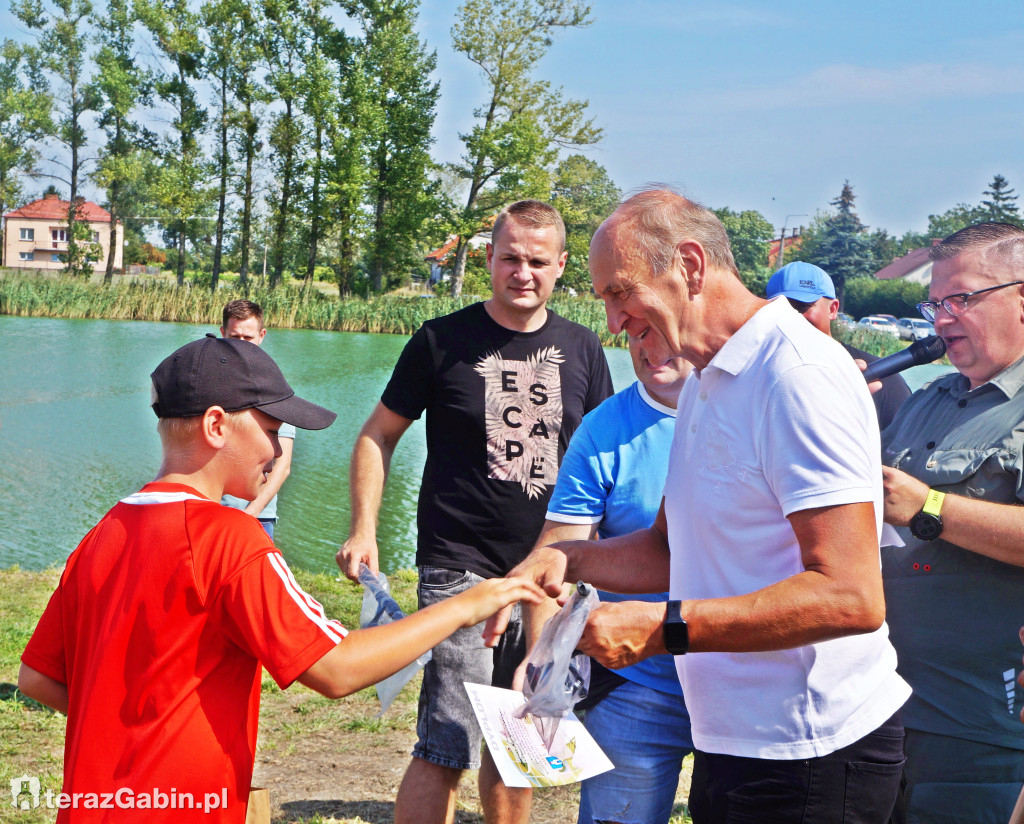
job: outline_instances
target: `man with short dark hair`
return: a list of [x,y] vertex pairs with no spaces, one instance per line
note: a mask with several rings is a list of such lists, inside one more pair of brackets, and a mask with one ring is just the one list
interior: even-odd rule
[[[596,334],[545,309],[566,262],[564,225],[557,209],[529,199],[512,204],[498,214],[486,252],[493,293],[490,299],[424,324],[408,343],[380,400],[356,440],[350,467],[351,521],[349,537],[337,554],[338,566],[355,581],[360,561],[377,571],[376,521],[390,459],[401,436],[426,411],[427,458],[419,497],[417,552],[420,606],[447,598],[476,581],[503,575],[528,553],[544,521],[545,510],[568,442],[584,415],[612,393],[607,363]],[[483,645],[479,627],[461,631],[435,649],[424,671],[417,725],[418,740],[396,799],[396,824],[453,822],[458,782],[464,770],[480,768],[481,801],[489,824],[528,821],[531,791],[505,787],[489,754],[480,755],[481,733],[464,686],[465,681],[508,687],[524,653],[521,631],[512,632],[496,650]]]
[[[278,433],[282,454],[276,458],[265,483],[256,497],[252,501],[225,495],[220,499],[223,505],[242,510],[257,518],[269,536],[273,538],[278,517],[277,513],[278,493],[290,474],[296,429],[288,423],[282,423]],[[245,299],[236,299],[226,304],[222,312],[221,337],[243,340],[261,346],[267,331],[264,325],[262,308],[255,302]]]
[[[887,638],[879,557],[882,503],[878,422],[861,372],[840,346],[811,328],[785,301],[766,302],[750,293],[739,279],[724,229],[712,212],[669,190],[651,190],[631,197],[601,226],[591,242],[590,267],[595,291],[604,301],[610,330],[639,340],[641,355],[654,367],[681,356],[694,365],[680,395],[663,501],[652,527],[599,541],[572,541],[538,548],[515,570],[556,595],[566,581],[584,580],[624,594],[670,590],[669,604],[631,601],[603,604],[592,612],[578,648],[614,668],[666,652],[674,654],[691,718],[693,740],[707,767],[700,822],[886,822],[895,803],[903,758],[899,709],[911,690],[896,673],[896,655]],[[487,626],[489,641],[501,630],[500,618]]]
[[958,231],[931,250],[933,265],[928,299],[918,307],[946,344],[946,355],[958,371],[938,378],[907,400],[882,436],[886,521],[898,527],[906,547],[884,547],[882,555],[888,617],[902,673],[915,690],[903,713],[907,731],[906,799],[910,821],[1007,822],[1024,778],[1024,733],[1017,719],[1023,702],[1014,680],[1020,663],[1018,631],[1024,606],[1024,370],[1024,229],[1009,224],[983,223]]
[[[781,295],[818,330],[832,337],[831,324],[838,315],[839,304],[831,278],[824,270],[810,263],[799,261],[784,265],[771,277],[766,286],[766,297],[771,300]],[[882,379],[880,388],[873,396],[880,428],[885,429],[902,403],[911,395],[910,390],[902,376],[894,374]],[[841,346],[854,358],[869,364],[880,359],[877,356],[840,341]]]

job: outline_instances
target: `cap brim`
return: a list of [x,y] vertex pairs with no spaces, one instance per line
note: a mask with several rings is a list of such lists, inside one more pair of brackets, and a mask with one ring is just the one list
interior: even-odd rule
[[292,396],[283,400],[261,405],[256,408],[270,416],[305,430],[319,430],[327,428],[336,420],[337,414],[327,409],[296,396]]
[[830,300],[834,299],[822,294],[800,290],[786,290],[778,292],[776,296],[782,296],[804,303],[814,303],[824,297]]

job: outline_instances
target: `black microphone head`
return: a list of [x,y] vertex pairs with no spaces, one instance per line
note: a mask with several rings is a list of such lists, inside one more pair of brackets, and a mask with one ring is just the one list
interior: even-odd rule
[[907,348],[907,352],[912,354],[915,366],[930,363],[940,358],[945,354],[946,348],[945,342],[938,335],[933,335],[926,338],[916,341]]

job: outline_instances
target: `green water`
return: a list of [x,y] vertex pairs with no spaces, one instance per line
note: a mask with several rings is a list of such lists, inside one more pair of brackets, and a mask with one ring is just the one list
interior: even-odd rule
[[[81,538],[115,502],[153,478],[161,454],[149,397],[149,374],[161,359],[179,346],[215,329],[181,324],[93,320],[0,317],[0,569],[16,564],[31,569],[62,562]],[[349,526],[348,461],[356,435],[381,394],[407,338],[402,336],[271,329],[265,344],[299,394],[339,413],[337,423],[323,432],[298,432],[291,475],[280,496],[276,541],[291,564],[316,571],[337,569],[332,559]],[[379,540],[385,572],[413,565],[415,550],[415,507],[424,458],[422,420],[405,434],[395,452],[380,518]],[[617,390],[634,380],[627,352],[606,350]],[[905,372],[913,388],[949,367],[926,366]]]
[[[160,360],[179,346],[215,329],[181,324],[93,320],[0,317],[0,568],[17,564],[30,569],[62,562],[81,538],[115,502],[153,478],[161,450],[149,401],[149,374]],[[348,461],[356,435],[381,394],[407,338],[402,336],[271,329],[265,344],[299,394],[338,413],[337,423],[322,432],[298,432],[292,472],[280,496],[276,542],[292,564],[312,570],[336,570],[333,557],[349,526]],[[380,518],[379,539],[384,570],[412,566],[415,552],[415,507],[425,455],[421,420],[405,434],[395,453]],[[617,387],[632,379],[628,355],[619,349],[608,351]]]

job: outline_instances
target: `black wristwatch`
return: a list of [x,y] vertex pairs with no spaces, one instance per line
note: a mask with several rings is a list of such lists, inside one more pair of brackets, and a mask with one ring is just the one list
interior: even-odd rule
[[687,653],[689,648],[689,638],[687,622],[681,617],[680,601],[668,601],[665,621],[663,627],[665,645],[668,652],[673,655],[682,655]]
[[917,538],[924,541],[933,541],[941,535],[943,528],[943,524],[940,515],[945,493],[930,489],[923,508],[910,520],[909,527],[912,534]]

